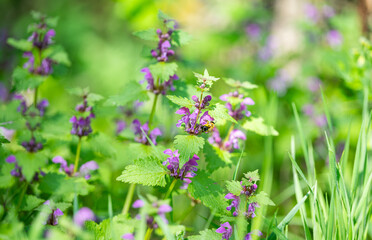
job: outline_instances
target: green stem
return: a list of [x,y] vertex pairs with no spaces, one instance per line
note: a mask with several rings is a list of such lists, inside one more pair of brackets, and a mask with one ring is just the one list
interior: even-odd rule
[[[197,109],[199,109],[196,119],[197,122],[199,115],[201,111],[202,102],[203,98],[203,91],[201,91],[201,95],[199,101],[199,108]],[[195,123],[194,130],[195,131],[197,123],[196,125]]]
[[137,184],[132,183],[129,188],[126,198],[122,211],[122,215],[123,213],[124,215],[128,213],[129,211],[130,206],[134,193],[136,185]]
[[236,123],[232,123],[224,140],[223,143],[227,142],[230,136],[230,135],[234,128],[235,124]]
[[34,103],[35,109],[37,107],[37,103],[38,93],[38,87],[35,87],[34,92]]
[[149,122],[148,123],[149,129],[151,129],[151,125],[155,114],[156,106],[158,98],[158,96],[160,95],[156,94],[155,95],[152,107],[151,113],[149,118]]
[[81,137],[79,137],[79,141],[77,147],[76,156],[74,166],[73,176],[77,171],[78,169],[80,154],[81,148]]
[[23,199],[28,187],[28,183],[27,181],[21,193],[19,201],[17,205],[17,209],[16,207],[17,211],[18,211],[21,206],[21,205],[23,201]]
[[148,228],[145,235],[144,240],[150,240],[153,229],[154,228]]
[[175,180],[174,178],[169,188],[168,189],[168,190],[165,195],[164,199],[167,199],[170,195],[175,186],[177,182],[177,181],[176,177]]

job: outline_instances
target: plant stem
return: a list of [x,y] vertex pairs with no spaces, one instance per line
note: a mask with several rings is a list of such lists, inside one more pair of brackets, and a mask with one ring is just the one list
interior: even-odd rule
[[236,123],[232,123],[224,140],[223,143],[227,142],[230,136],[230,135],[234,128],[235,124]]
[[34,92],[34,103],[35,109],[37,107],[37,103],[38,93],[38,87],[35,87]]
[[79,141],[77,147],[76,157],[75,159],[74,168],[73,175],[77,172],[78,168],[80,155],[81,147],[81,137],[79,137]]
[[155,113],[157,101],[159,95],[157,94],[155,94],[155,95],[152,107],[151,113],[149,118],[149,122],[148,123],[149,129],[151,129],[151,126]]
[[132,183],[129,188],[128,193],[127,193],[125,202],[123,207],[122,214],[126,215],[129,211],[130,206],[134,193],[134,189],[135,191],[136,184]]
[[176,177],[175,180],[174,178],[168,190],[165,195],[164,199],[167,199],[170,195],[175,186],[177,182],[177,181]]
[[148,228],[145,235],[144,240],[150,240],[153,229],[154,228]]
[[21,195],[19,201],[17,205],[17,209],[16,207],[17,211],[18,211],[21,206],[21,205],[23,201],[23,199],[28,187],[28,183],[26,180],[26,184],[25,184],[23,189],[21,193]]

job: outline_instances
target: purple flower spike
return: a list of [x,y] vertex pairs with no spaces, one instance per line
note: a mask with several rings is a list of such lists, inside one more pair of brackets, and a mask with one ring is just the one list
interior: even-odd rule
[[[45,223],[44,224],[52,225],[53,226],[58,225],[58,218],[63,215],[64,215],[62,211],[58,208],[54,209],[51,209],[52,211],[51,215],[50,213]],[[44,202],[44,205],[46,205],[50,207],[50,201],[48,200]]]
[[139,199],[135,201],[132,206],[134,208],[140,208],[144,206],[144,201],[140,199]]
[[238,211],[240,200],[239,196],[234,195],[231,193],[229,193],[224,197],[229,200],[233,200],[230,205],[226,208],[229,212],[230,210],[231,212],[232,208],[236,208],[235,209],[233,213],[233,216],[237,216],[238,215]]
[[127,233],[121,236],[123,237],[120,238],[127,240],[134,240],[135,238],[133,234],[131,233]]
[[140,70],[142,71],[141,72],[145,73],[144,79],[140,81],[141,84],[145,82],[146,80],[147,84],[147,85],[146,89],[155,94],[160,94],[165,95],[167,90],[169,90],[174,91],[175,89],[173,85],[173,81],[177,80],[180,78],[175,74],[169,77],[169,79],[158,86],[157,87],[154,83],[154,79],[151,73],[149,68],[144,68]]
[[95,221],[96,218],[94,213],[91,209],[86,207],[82,207],[82,208],[78,210],[74,216],[74,223],[79,226],[82,227],[83,227],[86,221]]
[[71,176],[73,172],[74,168],[74,164],[70,164],[69,167],[66,160],[60,156],[57,156],[52,159],[52,161],[53,163],[60,164],[60,170],[61,172],[65,172],[67,175]]
[[39,110],[40,116],[44,116],[46,108],[49,106],[49,102],[45,99],[41,100],[37,105],[37,109]]
[[[162,133],[160,129],[158,128],[153,129],[149,135],[149,130],[148,123],[141,125],[140,121],[137,119],[135,119],[132,123],[132,128],[136,137],[135,136],[135,141],[141,143],[145,145],[150,145],[150,143],[147,138],[146,135],[147,135],[154,144],[155,145],[157,145],[156,139],[157,137],[162,135]],[[142,127],[142,131],[141,129]]]
[[222,235],[222,239],[225,240],[229,240],[232,235],[232,228],[230,224],[228,223],[230,222],[224,222],[226,223],[221,224],[219,228],[215,231],[218,233],[221,233]]
[[91,119],[96,117],[95,116],[91,106],[88,106],[87,97],[87,95],[83,95],[83,104],[79,104],[76,106],[76,110],[81,113],[88,113],[89,115],[85,117],[81,116],[82,117],[78,118],[74,116],[69,120],[72,124],[72,128],[71,133],[72,135],[76,135],[80,138],[84,136],[88,136],[92,132],[91,123]]
[[[251,112],[247,110],[247,106],[250,105],[254,105],[255,103],[252,99],[248,97],[244,98],[243,94],[239,94],[239,92],[235,91],[228,94],[224,94],[219,98],[223,101],[226,101],[226,107],[228,110],[229,115],[233,117],[234,119],[238,121],[244,118],[245,116],[248,117],[251,115]],[[236,104],[234,107],[229,101],[230,96],[231,97],[242,99],[240,104]]]

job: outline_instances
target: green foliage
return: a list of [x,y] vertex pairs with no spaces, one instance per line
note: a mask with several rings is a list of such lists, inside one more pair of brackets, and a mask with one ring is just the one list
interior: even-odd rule
[[215,81],[216,83],[216,81],[220,79],[213,76],[210,76],[207,69],[206,68],[203,75],[198,73],[194,73],[194,75],[197,79],[197,83],[199,87],[203,84],[206,85],[201,89],[204,91],[209,91]]
[[124,106],[132,102],[137,100],[140,101],[147,101],[149,98],[147,94],[147,90],[143,90],[140,84],[136,82],[131,82],[126,85],[126,86],[122,94],[109,97],[106,101],[105,104],[107,106]]
[[233,122],[233,123],[237,123],[236,120],[229,115],[228,112],[227,108],[223,105],[219,103],[218,103],[211,107],[213,109],[209,111],[210,116],[211,116],[217,121],[227,120]]
[[120,176],[115,180],[129,183],[133,183],[145,185],[150,186],[160,186],[164,187],[166,185],[165,176],[167,172],[165,168],[161,163],[159,159],[153,157],[144,158],[138,159],[134,161],[134,165],[127,166]]
[[275,203],[268,197],[267,193],[266,193],[262,191],[261,192],[253,196],[250,200],[250,202],[255,202],[259,203],[262,207],[262,205],[266,205],[275,206]]
[[173,95],[167,95],[166,97],[172,102],[182,107],[192,108],[195,104],[190,100],[188,98],[175,96]]
[[279,134],[273,127],[265,124],[263,119],[260,117],[256,118],[254,117],[250,117],[247,121],[246,120],[242,126],[242,127],[247,130],[252,131],[260,135],[267,136],[278,136]]
[[228,163],[223,156],[224,151],[225,152],[227,153],[229,152],[219,149],[219,148],[212,145],[207,141],[203,149],[204,154],[207,164],[207,168],[206,170],[211,173],[219,168],[227,166],[227,162]]
[[53,194],[55,196],[65,196],[70,197],[75,194],[82,195],[87,195],[94,187],[90,186],[84,178],[76,177],[68,177],[67,175],[58,173],[48,173],[42,178],[41,178],[39,186],[39,190],[45,193]]
[[19,91],[36,88],[37,87],[41,84],[42,84],[45,79],[45,77],[35,75],[31,74],[28,70],[21,67],[17,67],[14,71],[12,76],[13,80],[13,83],[16,90]]
[[140,38],[141,39],[151,41],[156,41],[160,40],[158,38],[158,34],[156,33],[156,29],[147,29],[149,30],[137,31],[132,34],[135,35],[135,36]]
[[203,147],[205,142],[204,138],[193,135],[178,135],[176,136],[175,137],[174,144],[175,148],[179,150],[180,158],[180,168],[195,154],[197,154]]
[[256,170],[254,171],[248,172],[244,174],[245,178],[250,180],[254,182],[258,181],[260,180],[260,176],[258,172],[258,170]]
[[199,231],[199,235],[195,235],[191,236],[188,237],[189,240],[207,240],[205,239],[212,240],[221,240],[221,234],[217,233],[214,229],[206,229],[208,230],[204,230],[200,232]]
[[33,195],[26,195],[24,201],[22,203],[20,210],[25,211],[31,211],[35,209],[45,202],[45,200],[39,198]]
[[172,34],[172,41],[179,47],[187,44],[192,40],[192,36],[186,32],[181,30],[175,30]]
[[157,84],[158,79],[160,79],[162,81],[168,81],[170,76],[172,76],[176,73],[178,66],[176,63],[172,62],[172,63],[159,62],[149,66],[150,71],[154,79],[154,84]]
[[19,152],[15,154],[17,162],[20,167],[22,167],[22,173],[28,182],[30,182],[33,178],[36,172],[39,172],[40,168],[46,165],[47,161],[47,159],[45,155],[41,153],[40,153]]
[[13,47],[23,51],[31,51],[33,46],[31,41],[24,39],[17,40],[13,38],[8,38],[7,40],[7,44],[11,45]]
[[0,146],[5,143],[10,143],[10,141],[4,137],[1,133],[0,131]]
[[199,170],[188,187],[190,194],[195,198],[201,200],[203,204],[213,210],[219,215],[226,215],[227,213],[226,206],[227,208],[227,203],[224,198],[224,189],[217,184],[211,179],[208,176],[206,172]]
[[237,88],[242,88],[248,90],[254,89],[258,87],[257,85],[251,83],[246,81],[242,82],[235,80],[231,78],[224,78],[225,82],[232,87]]
[[226,181],[226,187],[229,193],[231,193],[236,196],[240,196],[241,192],[243,189],[241,184],[239,183],[241,182],[235,181]]
[[43,58],[45,58],[47,57],[55,61],[59,64],[62,64],[70,67],[71,63],[67,53],[66,52],[62,46],[58,45],[54,45],[50,47],[43,51]]

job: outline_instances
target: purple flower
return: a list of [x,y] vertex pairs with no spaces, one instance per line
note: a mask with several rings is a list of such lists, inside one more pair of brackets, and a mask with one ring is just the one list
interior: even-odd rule
[[[52,225],[53,226],[58,225],[58,218],[63,215],[64,215],[62,211],[58,208],[54,209],[51,209],[52,211],[51,215],[50,213],[49,215],[46,222],[44,224]],[[49,206],[50,208],[50,202],[48,199],[44,204]]]
[[187,189],[188,185],[193,181],[190,179],[196,176],[196,171],[198,170],[196,166],[198,166],[197,160],[199,160],[199,156],[195,155],[186,162],[180,170],[179,165],[179,156],[178,150],[173,151],[170,149],[168,149],[164,151],[164,153],[170,156],[163,163],[164,166],[167,166],[167,168],[170,172],[170,175],[173,177],[178,178],[184,182],[183,186],[180,188],[185,189]]
[[171,55],[172,57],[175,53],[171,48],[171,41],[172,37],[173,29],[169,29],[168,31],[163,33],[160,29],[157,29],[158,38],[159,38],[158,46],[156,50],[155,49],[151,50],[151,55],[159,62],[166,62]]
[[79,137],[87,136],[92,132],[91,123],[91,119],[96,117],[95,116],[92,107],[88,105],[87,99],[87,95],[83,95],[83,104],[78,104],[76,107],[76,111],[77,111],[83,114],[89,113],[89,115],[85,117],[81,116],[82,117],[78,118],[74,116],[69,120],[72,124],[72,128],[71,133],[72,135],[76,135]]
[[305,14],[308,19],[315,23],[318,21],[320,16],[319,15],[318,9],[313,4],[309,3],[307,3],[304,8]]
[[326,39],[328,43],[331,47],[337,47],[341,45],[343,40],[342,36],[340,32],[336,30],[331,30],[327,33],[326,38]]
[[231,152],[234,150],[232,149],[239,149],[239,139],[246,140],[246,138],[245,134],[241,131],[237,129],[235,129],[231,132],[227,141],[223,142],[220,136],[218,129],[214,128],[213,131],[212,136],[208,139],[209,143],[213,144],[220,148],[220,149],[225,150]]
[[135,201],[132,206],[134,208],[140,208],[144,206],[144,201],[140,199],[139,199]]
[[167,221],[165,214],[172,211],[172,207],[171,206],[167,204],[163,204],[164,205],[160,205],[158,208],[158,210],[157,214],[162,218],[165,223],[168,223],[168,219]]
[[[156,214],[162,218],[165,223],[168,223],[168,221],[165,216],[166,213],[172,211],[172,207],[167,204],[160,204],[156,201],[154,202],[153,202],[151,206],[156,209]],[[146,218],[147,226],[154,229],[158,228],[158,224],[155,222],[154,217],[155,216],[151,216],[147,215]],[[142,208],[145,204],[145,202],[143,200],[139,199],[135,201],[132,206],[134,208]],[[140,217],[141,216],[137,215],[137,218],[140,219]]]
[[39,114],[40,116],[44,116],[46,108],[50,105],[49,104],[48,100],[44,99],[40,101],[37,105],[37,109],[39,110]]
[[255,215],[255,210],[258,206],[259,207],[258,203],[254,202],[252,204],[251,202],[248,206],[248,211],[243,214],[248,218],[253,218],[257,215]]
[[[197,135],[202,132],[201,127],[202,125],[207,123],[207,121],[213,121],[214,119],[209,115],[208,111],[204,112],[204,113],[200,118],[200,114],[199,108],[196,108],[192,114],[190,114],[190,110],[186,107],[182,107],[174,113],[178,114],[183,115],[176,125],[177,127],[181,127],[184,123],[185,131],[191,134]],[[211,98],[212,97],[208,96],[203,99],[204,105],[209,104],[208,102],[209,102]],[[193,100],[196,101],[195,97]],[[198,104],[198,102],[195,103]],[[203,107],[203,102],[202,105]]]
[[283,96],[286,94],[287,90],[290,86],[293,80],[292,78],[285,69],[280,69],[276,74],[276,76],[268,81],[267,86],[268,84],[268,88],[276,92],[279,96]]
[[81,227],[84,226],[85,222],[88,221],[95,221],[96,218],[94,212],[90,209],[86,207],[82,207],[82,208],[78,210],[74,216],[74,223]]
[[335,11],[334,10],[331,6],[325,5],[322,7],[322,11],[323,15],[327,18],[330,18],[334,16],[335,15]]
[[[28,152],[33,153],[37,152],[43,149],[43,144],[41,142],[37,142],[34,136],[33,135],[29,141],[25,141],[20,144],[28,151]],[[32,128],[31,130],[33,130]]]
[[250,232],[245,236],[245,240],[252,240],[252,234],[256,235],[260,237],[263,236],[262,232],[261,232],[258,230],[253,230],[255,231]]
[[139,82],[142,83],[146,80],[147,81],[147,85],[146,89],[155,94],[160,94],[165,95],[167,90],[169,90],[174,91],[175,89],[173,85],[173,81],[177,80],[180,78],[175,74],[169,77],[169,79],[161,84],[159,86],[154,83],[154,79],[151,73],[149,68],[144,68],[140,70],[142,71],[141,72],[145,73],[144,79]]
[[[157,145],[156,139],[157,137],[162,135],[162,133],[159,128],[156,128],[151,131],[149,135],[149,129],[147,121],[144,125],[141,125],[140,121],[137,119],[136,119],[132,122],[132,126],[135,136],[136,134],[135,141],[146,145],[150,145],[150,143],[146,137],[147,135],[154,144],[155,145]],[[142,131],[143,129],[143,133]]]
[[232,235],[232,228],[230,224],[228,223],[230,222],[224,222],[226,223],[221,224],[219,228],[215,231],[218,233],[221,233],[222,235],[222,239],[225,240],[229,240]]
[[123,237],[120,238],[124,239],[129,240],[134,240],[135,238],[133,234],[131,233],[127,233],[121,236]]
[[237,216],[238,214],[238,210],[240,201],[240,197],[232,194],[233,193],[227,193],[229,194],[225,195],[225,198],[229,200],[233,200],[230,205],[226,208],[229,212],[230,211],[233,209],[231,208],[235,208],[234,213],[233,211],[233,216]]
[[308,87],[311,92],[315,92],[319,91],[320,87],[322,83],[320,79],[317,77],[309,77],[308,80]]
[[248,25],[245,30],[246,30],[247,35],[251,38],[255,40],[257,40],[260,36],[261,32],[261,28],[258,24],[254,23],[252,23]]
[[323,115],[316,116],[313,118],[314,122],[318,127],[322,127],[326,126],[327,122],[327,119],[325,114],[321,114]]
[[117,120],[116,123],[116,135],[119,135],[126,127],[126,122],[122,120]]
[[[227,102],[226,107],[228,110],[229,115],[233,117],[234,119],[238,121],[244,118],[244,117],[248,117],[251,116],[251,112],[247,110],[247,106],[256,104],[255,103],[252,99],[248,97],[244,98],[243,94],[239,94],[239,91],[235,91],[228,94],[221,95],[220,99]],[[233,106],[229,101],[229,98],[234,98],[241,99],[241,102]]]
[[303,113],[308,116],[310,117],[314,115],[314,106],[311,104],[307,104],[303,106],[302,109]]
[[[82,177],[83,177],[87,180],[89,180],[91,177],[90,172],[96,170],[100,167],[99,166],[96,162],[92,160],[93,161],[89,161],[84,164],[80,166],[79,171],[75,173],[75,176]],[[68,176],[73,176],[74,164],[72,164],[68,165],[66,160],[62,157],[61,156],[57,156],[52,159],[52,161],[53,163],[60,164],[60,170],[61,172],[65,172]]]
[[[17,162],[16,157],[13,155],[11,155],[6,158],[6,162],[10,164],[14,163],[14,169],[10,172],[12,176],[19,178],[20,181],[26,180],[22,173],[22,167],[19,166]],[[35,173],[33,178],[32,181],[38,181],[39,179],[39,174],[42,176],[46,175],[45,174],[43,171],[39,170],[40,171]]]

